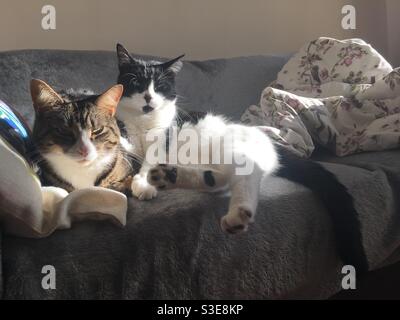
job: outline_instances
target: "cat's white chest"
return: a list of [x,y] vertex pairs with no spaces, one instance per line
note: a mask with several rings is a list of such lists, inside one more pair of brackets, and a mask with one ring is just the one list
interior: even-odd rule
[[98,177],[101,172],[100,172],[94,168],[89,168],[85,170],[79,168],[67,167],[62,173],[64,179],[70,183],[74,188],[79,189],[90,187],[94,185]]
[[70,184],[76,189],[81,189],[94,186],[96,181],[98,178],[112,161],[112,156],[107,156],[100,159],[96,159],[93,164],[87,166],[83,166],[70,159],[64,155],[46,155],[46,159],[58,176]]

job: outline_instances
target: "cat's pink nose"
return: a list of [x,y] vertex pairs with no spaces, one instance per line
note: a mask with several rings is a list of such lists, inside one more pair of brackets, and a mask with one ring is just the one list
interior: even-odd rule
[[81,156],[86,157],[89,153],[89,151],[87,147],[85,146],[81,146],[78,150],[78,152]]

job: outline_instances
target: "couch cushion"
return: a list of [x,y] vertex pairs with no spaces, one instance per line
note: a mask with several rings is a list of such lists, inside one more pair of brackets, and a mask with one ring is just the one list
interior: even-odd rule
[[181,73],[178,75],[177,84],[178,94],[182,96],[179,105],[190,110],[211,111],[228,116],[238,121],[241,115],[246,108],[253,104],[258,104],[262,90],[266,86],[275,79],[277,74],[288,59],[286,56],[256,56],[254,57],[241,57],[237,58],[190,62],[185,63]]
[[[179,190],[161,192],[157,199],[145,203],[130,198],[127,226],[122,230],[105,223],[84,222],[77,224],[70,230],[57,232],[45,239],[26,239],[7,236],[3,238],[3,272],[6,299],[31,298],[103,299],[110,298],[146,299],[185,299],[308,298],[325,298],[340,290],[341,264],[335,250],[332,227],[328,213],[310,191],[303,187],[280,178],[270,177],[262,181],[259,209],[254,223],[246,234],[232,236],[222,233],[219,227],[219,218],[227,211],[228,199],[209,194]],[[329,169],[336,173],[353,194],[360,214],[366,223],[367,245],[373,244],[373,250],[368,250],[368,256],[373,265],[380,263],[382,259],[399,245],[397,212],[394,208],[394,196],[384,173],[380,170],[372,171],[335,164],[328,164]],[[40,269],[47,264],[54,265],[57,273],[57,290],[42,290]]]
[[[99,93],[116,82],[118,71],[116,53],[112,52],[90,51],[36,50],[0,52],[0,98],[15,108],[32,124],[33,120],[33,110],[29,90],[29,83],[32,77],[42,79],[58,89],[77,88],[87,88]],[[177,85],[178,93],[181,97],[179,103],[184,109],[203,111],[208,111],[212,110],[238,119],[243,111],[250,105],[258,102],[262,89],[275,78],[277,73],[289,57],[269,56],[257,56],[214,60],[199,62],[185,62],[182,71],[178,74]]]

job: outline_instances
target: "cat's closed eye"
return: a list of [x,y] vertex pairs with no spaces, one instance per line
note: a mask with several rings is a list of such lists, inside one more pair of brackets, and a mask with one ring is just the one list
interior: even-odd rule
[[98,128],[92,129],[92,138],[95,139],[105,135],[107,133],[104,127],[103,126]]
[[100,128],[96,128],[92,130],[92,134],[97,135],[101,133],[102,133],[102,132],[104,129],[104,127],[98,127]]

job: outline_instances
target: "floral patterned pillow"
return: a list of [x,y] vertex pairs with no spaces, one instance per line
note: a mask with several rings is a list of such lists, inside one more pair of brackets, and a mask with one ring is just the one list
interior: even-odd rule
[[305,157],[311,156],[316,143],[325,146],[339,156],[366,151],[377,151],[400,147],[400,69],[395,69],[374,49],[370,45],[359,39],[339,40],[323,37],[307,44],[289,60],[279,73],[277,79],[261,93],[260,106],[250,106],[242,116],[242,121],[248,124],[261,126],[276,140],[299,155]]

